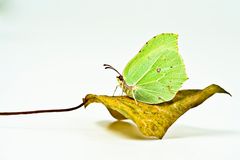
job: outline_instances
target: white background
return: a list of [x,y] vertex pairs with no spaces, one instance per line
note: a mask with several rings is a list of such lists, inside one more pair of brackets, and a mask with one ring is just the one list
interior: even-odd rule
[[185,62],[189,79],[182,88],[203,88],[213,83],[218,84],[231,93],[233,97],[221,94],[214,95],[200,106],[191,110],[181,117],[168,131],[163,140],[148,140],[143,138],[131,121],[117,122],[110,116],[105,107],[99,104],[93,104],[88,108],[66,113],[57,113],[36,115],[0,117],[0,160],[11,160],[20,159],[29,160],[56,159],[60,160],[71,159],[145,159],[219,159],[239,159],[240,135],[239,114],[240,110],[239,71],[240,67],[239,62],[240,13],[239,9],[240,3],[236,0],[209,0],[193,1],[183,0],[179,1],[127,0],[116,1],[110,0],[90,0],[86,1],[72,0],[0,0],[0,111],[13,111],[70,107],[80,104],[84,96],[89,93],[112,95],[116,83],[115,72],[103,70],[102,63],[109,63],[122,71],[127,62],[135,55],[145,42],[155,35],[164,32],[179,33],[179,46],[180,52]]

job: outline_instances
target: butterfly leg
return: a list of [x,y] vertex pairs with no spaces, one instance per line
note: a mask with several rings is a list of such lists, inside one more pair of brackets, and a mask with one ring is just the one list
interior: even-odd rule
[[123,96],[123,84],[121,84],[122,91],[121,96]]
[[136,106],[138,103],[135,97],[133,90],[131,91],[132,93],[133,99],[135,100]]
[[120,86],[118,85],[117,85],[114,90],[113,95],[114,96],[116,92],[118,87]]

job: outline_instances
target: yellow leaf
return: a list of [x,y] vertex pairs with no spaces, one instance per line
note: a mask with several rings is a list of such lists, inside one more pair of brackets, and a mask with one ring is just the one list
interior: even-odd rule
[[173,100],[159,104],[155,105],[147,104],[139,102],[137,103],[132,99],[126,96],[112,96],[98,95],[88,94],[84,99],[84,104],[86,108],[90,104],[95,102],[104,104],[107,108],[112,116],[118,120],[129,119],[133,121],[137,126],[143,135],[150,137],[162,138],[170,126],[182,115],[187,111],[192,108],[197,106],[203,102],[212,95],[216,93],[226,93],[231,95],[218,85],[213,84],[202,90],[195,89],[187,90],[182,90],[178,92]]

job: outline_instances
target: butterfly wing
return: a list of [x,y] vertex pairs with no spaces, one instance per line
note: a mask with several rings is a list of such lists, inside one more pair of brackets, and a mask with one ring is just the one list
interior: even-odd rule
[[178,35],[170,33],[161,34],[156,36],[147,42],[135,57],[128,63],[123,72],[124,79],[128,85],[133,86],[137,86],[133,93],[136,100],[147,103],[154,104],[163,102],[171,100],[175,95],[181,86],[183,82],[187,80],[187,77],[184,64],[182,59],[178,52],[177,39],[178,41]]

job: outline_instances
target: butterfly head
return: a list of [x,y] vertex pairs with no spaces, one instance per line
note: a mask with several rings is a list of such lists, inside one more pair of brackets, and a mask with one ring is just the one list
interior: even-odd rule
[[123,77],[124,76],[120,75],[116,77],[118,82],[120,85],[121,87],[124,81]]

